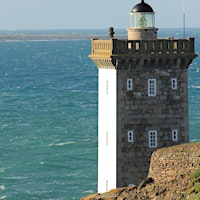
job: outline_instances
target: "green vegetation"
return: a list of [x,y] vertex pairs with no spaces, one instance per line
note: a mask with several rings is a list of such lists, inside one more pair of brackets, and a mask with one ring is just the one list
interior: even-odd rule
[[189,200],[199,200],[200,198],[200,166],[197,171],[193,172],[191,176],[191,180],[188,185],[187,195],[190,197]]
[[200,200],[200,194],[195,194],[197,195],[193,195],[193,196],[188,199],[190,200]]

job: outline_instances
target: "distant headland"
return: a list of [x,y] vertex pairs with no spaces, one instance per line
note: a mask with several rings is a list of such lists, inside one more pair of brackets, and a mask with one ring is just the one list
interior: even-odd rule
[[[109,37],[108,35],[100,34],[15,34],[11,35],[0,35],[0,41],[41,41],[66,40],[89,40],[93,38],[95,38],[108,39]],[[126,36],[124,35],[120,35],[116,37],[118,38],[122,38]]]

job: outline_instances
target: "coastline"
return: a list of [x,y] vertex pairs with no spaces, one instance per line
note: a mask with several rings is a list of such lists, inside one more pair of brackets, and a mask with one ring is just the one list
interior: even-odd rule
[[[90,40],[93,38],[109,39],[109,37],[108,35],[98,34],[18,34],[14,35],[0,35],[0,42],[3,41],[41,41],[66,40]],[[126,36],[124,35],[119,35],[115,37],[118,38],[123,38]]]
[[[83,30],[79,29],[71,29],[67,30],[0,30],[0,42],[7,41],[52,41],[73,40],[91,40],[92,38],[109,39],[109,34],[107,29],[87,29]],[[159,33],[158,37],[163,38],[169,37],[182,38],[181,31],[183,29],[177,28],[161,28],[160,30],[159,28],[160,35]],[[127,31],[124,29],[115,28],[116,35],[115,33],[115,38],[120,39],[126,39],[127,37]],[[197,35],[194,34],[194,30],[198,29],[199,30],[200,28],[187,28],[187,34],[188,36],[197,38]]]
[[179,200],[184,200],[188,199],[190,200],[199,199],[200,195],[200,189],[199,185],[200,175],[200,143],[198,142],[196,143],[187,143],[174,146],[166,147],[157,150],[152,154],[148,177],[142,181],[139,185],[135,185],[122,188],[114,188],[108,192],[92,194],[85,197],[81,198],[81,200],[98,200],[102,199],[104,200],[127,199],[136,200],[140,199],[144,199],[148,200],[152,199],[161,200],[170,200],[174,199]]

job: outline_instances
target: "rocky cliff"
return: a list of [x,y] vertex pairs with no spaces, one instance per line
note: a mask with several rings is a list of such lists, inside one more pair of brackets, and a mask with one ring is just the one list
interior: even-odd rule
[[140,185],[131,187],[114,189],[110,191],[103,194],[95,194],[82,198],[82,200],[147,200],[153,199],[158,200],[169,200],[196,199],[200,199],[200,143],[190,143],[181,145],[164,148],[158,150],[153,153],[151,158],[151,162],[147,179],[141,182]]

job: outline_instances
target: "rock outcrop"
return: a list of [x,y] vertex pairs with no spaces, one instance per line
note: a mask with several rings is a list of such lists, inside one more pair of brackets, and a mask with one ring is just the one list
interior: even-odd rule
[[190,143],[181,145],[164,148],[158,150],[153,153],[151,158],[151,162],[149,170],[148,178],[140,183],[140,185],[131,187],[121,188],[114,189],[110,191],[103,194],[95,194],[82,198],[82,200],[146,200],[176,200],[189,199],[190,196],[195,195],[200,191],[200,143]]

